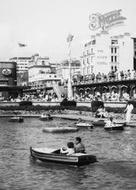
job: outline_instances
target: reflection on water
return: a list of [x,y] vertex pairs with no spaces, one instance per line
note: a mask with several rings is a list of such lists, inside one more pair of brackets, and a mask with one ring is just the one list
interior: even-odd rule
[[[1,173],[0,178],[0,189],[33,189],[50,190],[54,189],[63,190],[61,189],[70,190],[90,189],[115,190],[120,189],[124,190],[131,189],[136,189],[136,140],[136,128],[126,128],[126,130],[122,132],[108,132],[103,129],[98,127],[93,130],[82,129],[74,133],[55,134],[47,133],[43,133],[42,129],[47,126],[68,126],[73,124],[73,121],[55,120],[48,122],[44,122],[37,119],[25,119],[25,123],[11,123],[6,119],[1,119],[0,126],[0,169]],[[33,162],[30,158],[29,147],[59,147],[66,145],[67,141],[74,141],[75,136],[81,136],[88,152],[97,156],[99,162],[85,166],[77,167],[70,166],[59,164],[49,163]]]

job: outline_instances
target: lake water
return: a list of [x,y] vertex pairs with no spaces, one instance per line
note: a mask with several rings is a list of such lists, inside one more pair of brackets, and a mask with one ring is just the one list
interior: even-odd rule
[[[94,189],[101,190],[121,190],[136,189],[136,128],[127,128],[122,132],[107,132],[102,128],[97,127],[91,131],[87,129],[82,129],[75,133],[59,134],[43,133],[42,129],[47,126],[65,126],[72,125],[72,121],[60,120],[54,120],[50,122],[41,121],[38,119],[25,119],[23,123],[14,123],[8,122],[8,118],[0,118],[0,129],[0,189],[7,190],[44,190],[94,190]],[[30,158],[30,154],[29,147],[61,147],[67,143],[67,141],[74,141],[75,136],[81,136],[86,147],[87,152],[96,155],[98,159],[97,163],[79,167],[76,167],[59,164],[49,163],[34,163]]]

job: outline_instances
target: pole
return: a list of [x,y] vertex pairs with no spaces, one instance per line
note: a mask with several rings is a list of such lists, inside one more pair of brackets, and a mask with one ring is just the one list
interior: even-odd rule
[[72,43],[71,39],[68,43],[68,58],[69,68],[69,72],[68,85],[68,99],[71,100],[73,99],[72,84],[71,83],[71,62],[72,64],[71,55],[71,41]]

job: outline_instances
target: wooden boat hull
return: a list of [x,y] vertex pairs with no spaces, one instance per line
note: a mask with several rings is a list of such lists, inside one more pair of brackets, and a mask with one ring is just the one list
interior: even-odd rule
[[92,163],[97,162],[96,156],[92,155],[84,154],[80,153],[76,153],[72,155],[68,156],[64,154],[58,153],[47,153],[39,151],[38,151],[35,149],[31,147],[30,148],[30,153],[32,158],[36,160],[39,160],[43,162],[51,162],[64,164],[73,165],[78,165],[76,166],[84,165]]
[[77,123],[76,126],[77,127],[89,128],[93,128],[93,125],[88,123],[84,123],[80,122],[82,123]]

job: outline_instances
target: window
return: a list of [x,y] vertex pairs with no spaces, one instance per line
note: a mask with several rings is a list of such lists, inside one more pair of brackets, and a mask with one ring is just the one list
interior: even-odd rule
[[87,62],[89,65],[89,58],[87,58]]
[[113,62],[113,56],[111,56],[111,62]]
[[115,56],[115,62],[117,62],[117,56]]

